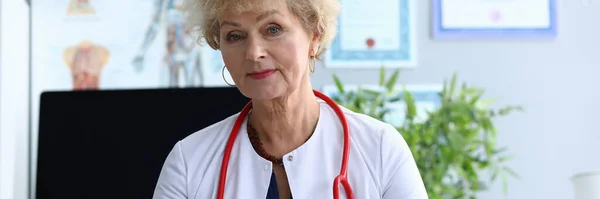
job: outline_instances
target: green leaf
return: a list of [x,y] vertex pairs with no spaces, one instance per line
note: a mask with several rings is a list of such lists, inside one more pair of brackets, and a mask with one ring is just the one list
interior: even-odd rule
[[388,102],[396,102],[401,100],[403,98],[401,96],[397,95],[393,97],[388,100]]
[[416,114],[416,108],[414,100],[410,92],[405,88],[404,89],[404,98],[406,105],[406,118],[412,120],[415,118]]
[[502,116],[506,115],[512,112],[513,111],[523,111],[523,108],[519,106],[509,106],[504,108],[503,108],[498,111],[498,114]]
[[444,80],[443,82],[443,86],[442,91],[440,95],[440,97],[442,100],[442,106],[444,106],[447,100],[446,100],[448,97],[448,87],[447,80]]
[[500,172],[496,169],[494,169],[489,181],[492,182],[494,182],[496,179],[499,173]]
[[382,66],[379,71],[380,72],[379,75],[380,75],[379,78],[379,86],[383,87],[385,83],[385,68],[386,67]]
[[388,92],[392,92],[394,89],[394,85],[395,87],[399,74],[399,70],[395,70],[393,74],[392,74],[390,78],[387,82],[386,84],[386,88]]
[[338,92],[341,94],[344,94],[345,93],[344,88],[340,80],[337,76],[338,75],[333,74],[333,76],[334,82],[337,88],[338,88]]
[[489,167],[490,163],[490,161],[487,161],[483,160],[479,162],[481,163],[478,165],[479,169],[487,169],[485,168]]
[[473,91],[475,92],[470,95],[474,95],[473,96],[470,101],[469,104],[474,105],[475,105],[476,107],[477,103],[484,93],[484,92],[478,89],[475,90],[477,91]]
[[486,139],[485,142],[484,149],[485,147],[486,154],[488,157],[493,156],[493,154],[495,147],[495,139]]
[[477,107],[481,109],[487,108],[490,105],[496,102],[498,100],[494,98],[490,99],[486,99],[478,102],[480,103],[477,103]]
[[506,156],[505,156],[498,158],[498,161],[501,162],[506,162],[504,161],[512,160],[513,158],[513,156],[512,155],[508,155]]
[[517,179],[521,177],[512,169],[508,167],[504,167],[504,171],[506,172],[513,177],[517,178]]
[[359,90],[373,97],[380,97],[381,93],[380,91],[377,91],[369,89],[362,89],[362,88]]
[[494,137],[497,136],[496,130],[491,121],[491,119],[487,118],[480,120],[480,124],[483,131],[484,130],[487,134],[487,132],[492,133],[490,134]]
[[456,73],[454,73],[451,80],[450,85],[449,92],[448,90],[447,96],[448,98],[452,98],[454,96],[454,92],[456,85],[457,76]]

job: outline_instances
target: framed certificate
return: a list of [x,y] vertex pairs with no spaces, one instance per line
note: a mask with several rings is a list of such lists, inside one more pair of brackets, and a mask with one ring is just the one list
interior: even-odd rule
[[434,38],[551,38],[557,35],[556,18],[556,4],[555,0],[450,0],[432,0],[433,20],[433,34]]
[[379,68],[383,65],[388,68],[407,67],[413,67],[416,63],[416,58],[414,24],[414,7],[415,1],[411,0],[378,0],[374,1],[358,0],[341,0],[342,9],[339,19],[337,37],[333,40],[329,50],[327,51],[325,59],[325,66],[334,68],[339,67]]

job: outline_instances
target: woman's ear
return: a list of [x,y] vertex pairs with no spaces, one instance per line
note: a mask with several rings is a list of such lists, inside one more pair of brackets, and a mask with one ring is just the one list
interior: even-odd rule
[[310,43],[310,55],[311,57],[315,57],[317,54],[319,50],[320,44],[320,33],[317,31],[315,31],[312,36],[312,39]]

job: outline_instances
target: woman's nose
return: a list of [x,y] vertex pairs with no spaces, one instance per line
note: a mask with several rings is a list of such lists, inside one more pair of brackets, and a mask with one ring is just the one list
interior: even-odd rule
[[254,38],[255,39],[249,38],[248,39],[246,54],[246,58],[249,60],[256,61],[266,58],[267,53],[265,47],[263,43],[260,39]]

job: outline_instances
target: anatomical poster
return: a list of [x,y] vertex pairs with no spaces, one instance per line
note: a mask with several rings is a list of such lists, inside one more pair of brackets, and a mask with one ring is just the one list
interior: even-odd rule
[[[187,33],[181,6],[182,0],[31,0],[31,87],[33,128],[36,129],[40,93],[47,91],[96,90],[201,87],[215,87],[228,86],[223,79],[222,70],[223,66],[220,53],[212,49],[205,44],[199,45],[196,39]],[[224,76],[231,78],[226,70]]]
[[205,45],[200,46],[195,38],[187,34],[181,7],[182,0],[33,0],[31,4],[32,8],[32,85],[34,91],[55,90],[85,90],[135,88],[167,88],[213,86],[226,86],[221,74],[222,63],[212,58],[220,57],[220,53]]
[[33,104],[37,104],[40,92],[51,90],[90,90],[144,88],[169,88],[215,86],[227,86],[223,80],[221,72],[223,66],[219,51],[215,51],[205,44],[199,45],[196,39],[187,34],[181,7],[182,0],[31,0],[32,22],[32,60],[32,80],[31,78]]

